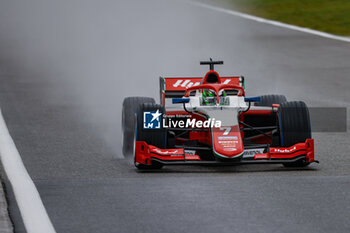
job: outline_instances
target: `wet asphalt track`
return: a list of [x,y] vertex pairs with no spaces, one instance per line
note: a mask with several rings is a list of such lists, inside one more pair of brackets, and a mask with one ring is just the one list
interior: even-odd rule
[[[28,3],[13,1],[9,3],[1,2],[0,13],[0,105],[11,134],[26,166],[40,193],[49,215],[57,232],[311,232],[349,232],[350,200],[350,133],[314,133],[316,144],[316,156],[320,163],[303,169],[286,169],[279,165],[261,165],[226,167],[167,167],[158,172],[139,172],[119,153],[120,107],[123,96],[139,94],[158,97],[158,75],[201,75],[208,69],[198,65],[199,60],[209,57],[224,59],[226,65],[217,69],[222,74],[242,74],[246,77],[247,94],[284,93],[288,99],[305,101],[309,106],[322,107],[332,106],[349,107],[350,90],[350,44],[259,23],[188,5],[181,2],[168,4],[157,2],[145,4],[140,1],[118,2],[109,1],[93,2],[66,1],[58,2],[33,1]],[[12,212],[18,233],[24,231],[14,207]]]

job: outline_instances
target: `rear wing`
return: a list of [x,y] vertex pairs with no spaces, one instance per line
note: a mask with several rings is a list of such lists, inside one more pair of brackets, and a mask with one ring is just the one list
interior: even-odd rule
[[[200,85],[201,81],[202,81],[202,77],[160,77],[160,102],[164,107],[165,103],[165,99],[168,98],[180,98],[184,96],[185,94],[186,89],[190,87]],[[244,81],[244,77],[242,76],[233,76],[231,77],[221,77],[222,83],[225,84],[229,84],[238,85],[244,88],[245,88]]]

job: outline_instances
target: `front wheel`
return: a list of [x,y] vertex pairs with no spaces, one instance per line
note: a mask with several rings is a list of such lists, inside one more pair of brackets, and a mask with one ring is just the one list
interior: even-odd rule
[[274,104],[279,104],[283,103],[287,101],[287,98],[283,95],[269,94],[271,95],[264,95],[260,96],[260,102],[255,103],[255,106],[266,106],[270,107]]
[[[165,128],[163,128],[163,118],[165,114],[165,108],[160,105],[152,103],[145,103],[140,105],[137,111],[136,120],[137,120],[135,130],[136,130],[135,134],[134,143],[135,146],[136,141],[145,141],[149,145],[157,147],[161,149],[165,149],[167,145],[167,132]],[[136,163],[136,151],[134,148],[134,162],[135,166],[139,169],[159,169],[163,167],[163,165],[159,163],[153,161],[151,165]]]
[[[311,129],[309,113],[308,108],[304,102],[300,101],[293,101],[289,102],[285,102],[280,104],[278,112],[279,123],[280,133],[280,145],[283,147],[289,147],[295,145],[295,144],[304,142],[311,137]],[[286,167],[304,167],[309,165],[309,163],[303,160],[300,160],[294,163],[284,163],[283,165]]]
[[153,98],[145,97],[128,97],[124,99],[122,109],[122,134],[123,140],[122,138],[123,148],[123,154],[126,156],[132,154],[133,150],[133,141],[135,129],[135,124],[136,120],[135,116],[138,108],[140,104],[147,103],[155,103],[155,100]]

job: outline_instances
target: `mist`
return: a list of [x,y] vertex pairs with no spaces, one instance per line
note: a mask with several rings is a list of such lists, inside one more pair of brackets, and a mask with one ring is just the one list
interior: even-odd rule
[[[285,50],[277,52],[272,49],[272,43],[269,39],[269,30],[263,29],[259,32],[260,37],[256,38],[250,27],[250,22],[242,23],[243,19],[223,14],[219,18],[217,12],[192,5],[184,1],[146,0],[59,0],[1,0],[0,7],[0,67],[25,82],[35,80],[38,85],[43,82],[50,84],[50,88],[42,91],[46,94],[41,98],[48,98],[53,104],[74,105],[75,110],[80,112],[83,117],[74,120],[84,121],[89,127],[93,127],[97,133],[115,153],[116,157],[122,158],[121,147],[121,104],[125,96],[147,96],[155,98],[159,103],[159,76],[202,76],[208,68],[199,65],[199,61],[210,57],[224,60],[226,65],[215,68],[223,75],[247,75],[247,89],[253,95],[265,85],[264,93],[281,93],[282,82],[286,87],[282,90],[291,96],[300,96],[307,95],[303,87],[296,90],[290,90],[293,85],[300,86],[304,79],[303,75],[288,80],[291,68],[295,64],[307,67],[310,64],[300,64],[298,51],[289,50],[288,39],[279,46]],[[312,45],[309,50],[303,49],[304,56],[312,56]],[[328,64],[329,60],[320,58],[319,67]],[[259,39],[259,44],[254,43],[254,39]],[[270,80],[266,86],[266,78]],[[293,33],[284,31],[283,34]]]
[[48,98],[55,104],[61,104],[74,105],[77,111],[81,112],[84,118],[80,119],[96,129],[101,138],[116,152],[116,157],[121,156],[121,130],[120,125],[122,100],[127,96],[149,96],[155,98],[158,103],[159,96],[159,76],[200,75],[208,68],[199,66],[199,60],[215,56],[215,48],[205,48],[202,38],[211,38],[210,33],[197,34],[206,26],[195,7],[183,2],[171,1],[119,1],[105,0],[101,1],[71,0],[56,1],[38,0],[24,1],[16,0],[14,1],[2,1],[0,6],[0,37],[2,69],[6,69],[13,75],[20,76],[24,81],[37,80],[50,83],[50,88],[42,98]]

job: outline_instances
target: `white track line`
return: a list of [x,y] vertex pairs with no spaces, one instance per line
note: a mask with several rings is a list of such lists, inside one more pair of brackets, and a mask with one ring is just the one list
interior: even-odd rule
[[350,42],[350,38],[339,36],[307,28],[297,26],[266,19],[235,11],[222,8],[202,3],[195,2],[191,1],[190,3],[194,5],[221,12],[236,16],[237,16],[251,20],[262,23],[264,23],[280,27],[287,28],[293,30],[311,34],[323,37],[337,40],[346,42]]
[[37,190],[23,163],[20,155],[10,135],[7,127],[0,110],[0,158],[5,171],[13,189],[14,194],[23,220],[26,229],[28,233],[55,233],[55,230],[50,220]]

